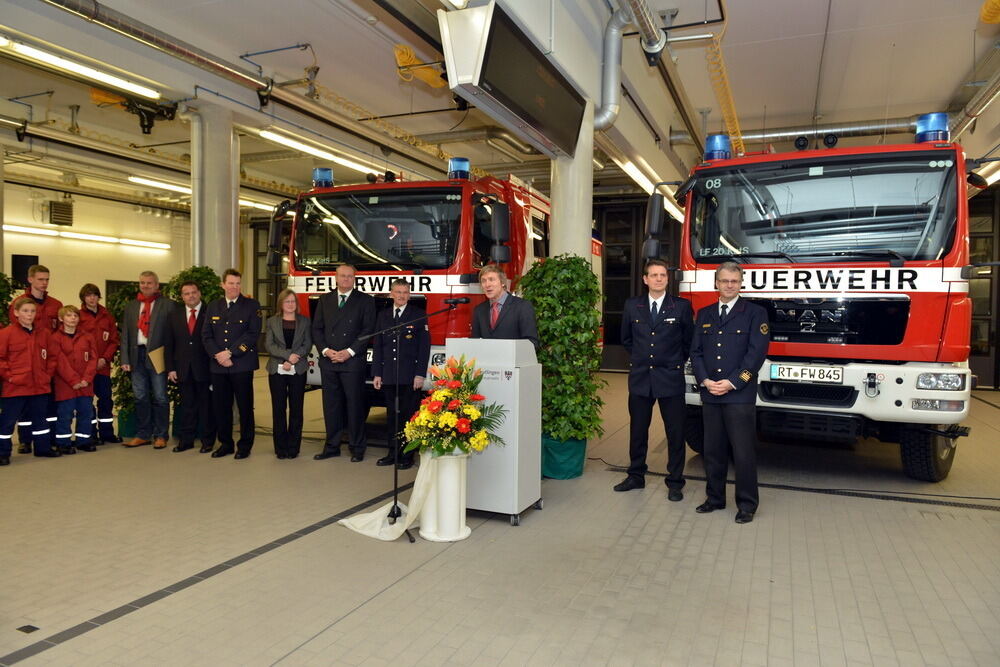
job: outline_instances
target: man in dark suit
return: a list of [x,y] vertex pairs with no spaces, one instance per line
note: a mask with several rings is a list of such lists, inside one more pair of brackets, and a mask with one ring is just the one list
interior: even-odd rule
[[693,335],[693,318],[691,305],[687,300],[673,297],[665,292],[669,282],[666,262],[654,259],[646,264],[643,280],[648,288],[648,295],[630,298],[625,302],[621,326],[621,341],[630,358],[628,409],[630,418],[630,464],[627,477],[613,488],[620,492],[644,487],[647,468],[648,433],[654,405],[658,402],[668,441],[667,484],[669,501],[683,500],[685,453],[684,445],[685,395],[684,368]]
[[351,462],[359,462],[363,460],[366,447],[364,386],[367,373],[365,354],[369,344],[369,337],[375,330],[376,309],[374,298],[355,289],[355,267],[343,263],[336,271],[337,290],[320,296],[315,310],[312,323],[313,341],[320,354],[320,366],[326,436],[324,449],[313,458],[321,460],[340,455],[340,436],[346,424],[349,434],[349,448],[352,454]]
[[735,468],[735,498],[738,510],[735,520],[738,524],[752,522],[759,503],[755,457],[757,376],[766,356],[770,339],[767,311],[762,307],[739,297],[743,272],[739,265],[732,261],[721,264],[717,269],[715,282],[719,293],[719,301],[699,310],[696,320],[691,359],[703,406],[704,432],[704,454],[707,482],[706,486],[707,500],[695,509],[702,514],[725,508],[728,452],[731,447]]
[[156,369],[151,359],[164,360],[165,347],[171,335],[170,322],[176,303],[161,296],[157,274],[151,271],[145,271],[140,274],[137,298],[126,306],[121,323],[120,354],[122,370],[130,373],[135,401],[136,435],[131,441],[123,444],[127,447],[135,447],[148,444],[155,438],[154,448],[161,449],[167,446],[169,409],[166,391],[166,368]]
[[375,327],[378,332],[395,325],[404,325],[399,330],[375,336],[372,372],[374,388],[383,391],[387,407],[388,445],[388,454],[375,463],[380,466],[391,465],[398,460],[399,469],[410,469],[414,463],[414,452],[403,453],[399,434],[406,422],[419,406],[420,392],[423,385],[430,355],[430,340],[424,309],[417,305],[409,304],[410,290],[409,284],[404,279],[396,279],[391,286],[392,306],[379,313]]
[[500,266],[490,264],[481,269],[479,279],[487,300],[476,306],[473,313],[472,338],[501,339],[526,339],[531,341],[537,351],[539,344],[537,326],[533,307],[531,303],[508,292],[505,284],[506,278]]
[[213,459],[234,453],[234,443],[232,431],[232,410],[234,399],[239,412],[240,424],[240,439],[235,445],[235,460],[244,459],[249,456],[254,442],[255,424],[253,409],[253,373],[259,366],[257,343],[262,327],[259,302],[241,294],[241,273],[231,268],[224,271],[222,283],[224,296],[207,305],[206,319],[202,331],[202,338],[206,352],[212,357],[209,364],[212,381],[212,391],[219,446],[212,454]]
[[172,335],[166,347],[167,380],[178,384],[180,397],[179,408],[180,417],[179,432],[179,444],[173,448],[173,452],[181,452],[193,448],[196,436],[200,437],[202,454],[209,452],[214,448],[215,434],[215,420],[212,408],[211,375],[209,369],[209,358],[202,341],[202,332],[206,318],[206,308],[201,299],[201,293],[197,283],[190,281],[181,284],[180,292],[184,308],[176,308],[171,320]]

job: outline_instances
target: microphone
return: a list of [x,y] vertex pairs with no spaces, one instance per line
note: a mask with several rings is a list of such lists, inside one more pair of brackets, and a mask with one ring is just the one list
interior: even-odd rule
[[444,300],[443,303],[448,305],[461,304],[466,304],[470,302],[470,299],[467,297],[462,297],[458,298],[449,298]]

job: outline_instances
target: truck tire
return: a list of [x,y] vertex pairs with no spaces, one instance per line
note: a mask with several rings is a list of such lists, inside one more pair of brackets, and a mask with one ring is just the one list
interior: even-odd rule
[[[939,482],[947,477],[954,460],[957,438],[950,438],[922,430],[926,425],[915,425],[900,429],[900,451],[904,471],[908,477],[918,480],[932,482]],[[929,425],[931,429],[943,429],[943,426]]]
[[688,446],[691,450],[698,454],[703,454],[704,434],[704,429],[701,406],[687,406],[684,427],[684,436]]

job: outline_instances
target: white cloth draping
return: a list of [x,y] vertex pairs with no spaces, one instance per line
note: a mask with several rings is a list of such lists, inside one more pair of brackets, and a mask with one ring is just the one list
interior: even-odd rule
[[373,511],[357,514],[338,521],[344,526],[364,535],[385,541],[393,541],[400,537],[406,529],[417,525],[420,512],[428,496],[434,487],[437,468],[432,457],[421,454],[421,463],[418,469],[410,499],[409,505],[398,503],[402,514],[390,525],[388,518],[388,513],[394,503],[390,502]]

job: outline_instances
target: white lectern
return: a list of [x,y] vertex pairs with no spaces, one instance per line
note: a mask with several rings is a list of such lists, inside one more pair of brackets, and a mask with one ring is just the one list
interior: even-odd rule
[[498,433],[507,445],[503,447],[490,445],[484,452],[470,456],[468,466],[467,489],[467,509],[508,514],[513,526],[519,525],[521,512],[533,505],[540,510],[542,506],[540,489],[541,471],[541,367],[537,362],[533,345],[526,340],[476,339],[456,338],[446,340],[446,355],[457,358],[464,354],[466,360],[475,360],[476,367],[484,372],[478,391],[486,397],[485,403],[497,403],[508,410]]

